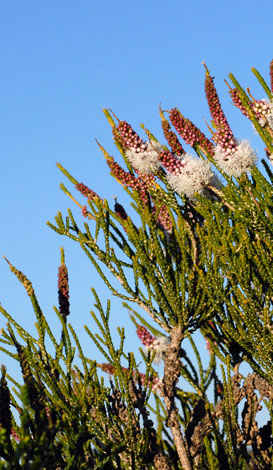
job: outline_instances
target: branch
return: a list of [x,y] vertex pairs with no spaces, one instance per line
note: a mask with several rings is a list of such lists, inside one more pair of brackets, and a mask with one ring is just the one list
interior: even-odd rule
[[192,466],[190,460],[187,445],[181,431],[178,419],[178,411],[175,405],[175,386],[180,376],[181,366],[180,357],[181,343],[184,336],[181,326],[176,326],[171,333],[171,344],[167,347],[165,365],[164,369],[163,388],[164,399],[167,413],[168,415],[166,424],[171,430],[179,457],[183,470],[192,470]]

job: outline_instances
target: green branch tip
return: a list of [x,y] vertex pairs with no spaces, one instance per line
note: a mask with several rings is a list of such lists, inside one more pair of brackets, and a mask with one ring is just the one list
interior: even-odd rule
[[110,155],[109,154],[105,149],[100,143],[97,139],[96,137],[95,140],[99,148],[102,152],[107,160],[111,159],[110,158]]
[[116,125],[108,109],[107,108],[103,108],[103,112],[112,128],[115,128],[116,126]]
[[60,247],[61,262],[61,264],[65,264],[65,257],[64,248],[62,247]]
[[57,167],[58,167],[63,174],[75,185],[79,184],[78,183],[78,181],[63,167],[60,163],[56,162]]

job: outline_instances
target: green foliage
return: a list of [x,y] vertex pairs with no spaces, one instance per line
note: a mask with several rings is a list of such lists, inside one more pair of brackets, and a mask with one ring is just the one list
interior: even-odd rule
[[[91,311],[92,327],[84,326],[86,332],[105,358],[105,363],[99,364],[87,357],[72,325],[68,323],[70,313],[68,272],[62,248],[58,279],[59,308],[53,308],[60,324],[60,339],[54,334],[40,306],[31,282],[7,260],[11,270],[23,285],[31,301],[36,320],[37,337],[32,336],[0,305],[0,310],[8,323],[2,331],[0,349],[21,364],[22,384],[17,383],[2,365],[0,387],[0,469],[70,469],[173,470],[273,468],[271,419],[260,428],[256,416],[261,407],[267,408],[271,418],[273,393],[272,278],[273,271],[272,190],[273,173],[264,159],[262,173],[254,164],[254,153],[248,144],[236,142],[222,109],[212,79],[206,67],[205,89],[212,118],[212,141],[175,108],[169,112],[169,118],[160,110],[163,131],[168,145],[161,146],[155,137],[143,126],[149,142],[144,142],[127,123],[105,109],[117,147],[126,166],[126,171],[99,144],[113,177],[120,183],[131,199],[130,215],[116,199],[114,209],[93,191],[73,177],[58,163],[58,167],[87,201],[83,206],[62,183],[61,188],[82,211],[85,222],[78,225],[70,208],[66,217],[58,212],[54,224],[47,223],[54,231],[77,242],[113,295],[121,299],[136,328],[136,332],[146,349],[139,349],[146,373],[139,371],[136,353],[125,351],[125,331],[118,327],[119,345],[114,344],[110,327],[110,300],[105,309],[94,288],[95,311]],[[230,92],[234,103],[254,125],[267,148],[266,153],[271,162],[273,147],[273,103],[255,99],[242,88],[234,76],[229,75],[234,87]],[[272,91],[254,68],[254,74],[270,99]],[[196,159],[186,154],[178,136],[194,149]],[[209,361],[204,360],[200,336],[207,340]],[[164,377],[157,376],[156,363],[164,361]],[[253,371],[245,377],[242,373],[242,363],[247,363]]]

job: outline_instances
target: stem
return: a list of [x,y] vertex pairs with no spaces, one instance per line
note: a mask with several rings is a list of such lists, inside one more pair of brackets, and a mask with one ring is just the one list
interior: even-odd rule
[[164,371],[163,387],[164,399],[168,417],[167,418],[167,427],[170,427],[178,454],[183,470],[192,470],[192,466],[190,460],[187,445],[181,431],[179,423],[174,399],[175,397],[175,387],[180,375],[181,366],[180,357],[181,343],[184,336],[181,326],[176,326],[171,333],[171,342],[166,351],[166,355]]

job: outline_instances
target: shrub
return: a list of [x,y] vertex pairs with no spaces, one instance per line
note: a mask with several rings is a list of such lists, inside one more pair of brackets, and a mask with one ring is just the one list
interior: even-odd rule
[[[47,223],[52,229],[78,243],[112,294],[121,299],[133,322],[142,345],[141,353],[145,371],[140,370],[134,353],[124,350],[125,331],[119,328],[120,344],[114,344],[109,324],[110,301],[105,309],[93,288],[96,312],[91,313],[99,334],[85,325],[85,330],[105,358],[105,363],[99,364],[87,357],[69,320],[69,294],[68,275],[63,248],[58,276],[59,308],[55,310],[61,324],[61,338],[57,339],[41,309],[30,280],[8,261],[11,270],[25,287],[36,316],[37,337],[33,337],[1,307],[1,311],[8,321],[1,338],[2,350],[21,364],[23,384],[16,383],[3,366],[0,387],[0,466],[9,469],[167,469],[272,469],[272,431],[271,426],[273,390],[272,279],[273,226],[272,173],[269,165],[273,158],[273,60],[270,65],[270,88],[256,70],[252,69],[268,98],[259,101],[242,88],[233,75],[229,76],[229,92],[233,102],[251,122],[266,146],[262,172],[256,167],[257,157],[249,142],[237,140],[224,113],[211,75],[205,65],[205,91],[212,119],[210,139],[176,108],[159,113],[166,142],[162,144],[142,125],[147,140],[139,136],[126,121],[121,121],[109,110],[103,110],[112,128],[114,140],[124,163],[123,167],[98,143],[112,175],[131,198],[131,207],[123,207],[116,199],[114,207],[84,184],[79,182],[58,163],[58,167],[85,201],[80,203],[62,183],[61,188],[81,209],[84,221],[78,224],[70,209],[66,218],[58,212],[54,224]],[[206,338],[210,363],[205,363],[199,341],[197,346],[195,332]],[[257,413],[263,406],[269,410],[270,420],[262,426],[257,423]],[[252,372],[245,377],[240,367],[243,362],[249,363]],[[160,378],[156,368],[159,361],[164,362],[164,373]],[[185,144],[193,149],[194,157],[183,149]],[[82,365],[75,360],[77,351]],[[185,380],[192,390],[186,391]]]

